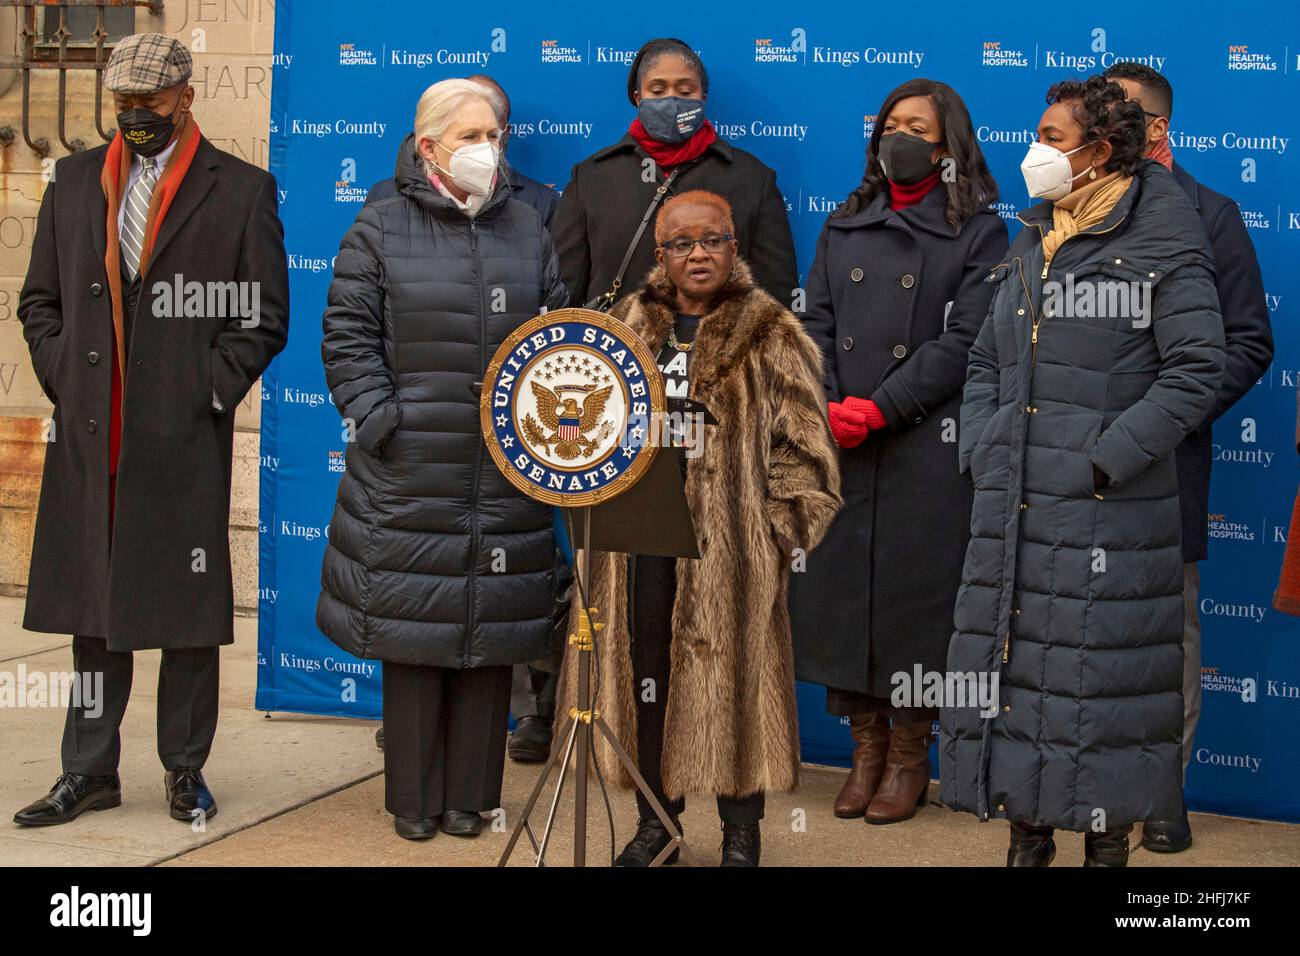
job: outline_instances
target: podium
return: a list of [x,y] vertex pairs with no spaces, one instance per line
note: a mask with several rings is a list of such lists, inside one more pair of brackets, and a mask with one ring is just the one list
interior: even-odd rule
[[[594,759],[595,733],[601,733],[672,838],[650,866],[659,866],[676,848],[688,862],[696,858],[680,832],[649,787],[635,763],[596,709],[591,686],[592,655],[604,623],[596,620],[586,588],[593,550],[685,558],[699,558],[698,543],[686,498],[682,473],[683,448],[663,448],[639,481],[620,496],[604,504],[564,510],[576,556],[581,542],[580,557],[575,563],[575,587],[580,604],[577,631],[569,635],[569,647],[578,654],[576,707],[571,708],[559,733],[555,735],[549,757],[514,828],[497,866],[506,866],[522,834],[527,835],[535,856],[535,866],[543,866],[569,767],[574,765],[574,866],[585,867],[589,762]],[[530,820],[550,776],[558,765],[559,773],[540,840]],[[706,424],[711,417],[701,408],[698,413]]]

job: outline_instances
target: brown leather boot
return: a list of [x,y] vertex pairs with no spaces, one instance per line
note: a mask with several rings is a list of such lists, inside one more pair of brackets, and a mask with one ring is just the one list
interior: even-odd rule
[[913,817],[926,798],[930,779],[929,748],[932,738],[932,722],[928,720],[903,722],[895,719],[891,734],[883,777],[866,811],[866,821],[870,824],[885,824],[901,822]]
[[850,715],[850,726],[855,744],[850,773],[834,804],[834,816],[842,818],[859,818],[863,816],[880,783],[884,771],[886,755],[889,744],[889,720],[881,711]]

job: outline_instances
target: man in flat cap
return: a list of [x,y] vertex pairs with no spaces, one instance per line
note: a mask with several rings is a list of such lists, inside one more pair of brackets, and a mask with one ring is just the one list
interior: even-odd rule
[[162,649],[157,702],[157,740],[170,816],[187,821],[211,817],[218,809],[201,771],[212,744],[217,721],[219,645],[233,643],[233,601],[228,528],[234,410],[287,339],[288,275],[274,179],[268,173],[213,147],[200,133],[192,113],[191,54],[171,36],[144,33],[120,41],[106,66],[103,83],[113,94],[119,130],[110,144],[59,159],[43,198],[28,272],[17,309],[38,381],[53,405],[23,624],[29,630],[72,634],[76,679],[62,739],[62,772],[49,794],[18,812],[13,820],[24,825],[59,824],[121,803],[119,726],[129,699],[135,650]]

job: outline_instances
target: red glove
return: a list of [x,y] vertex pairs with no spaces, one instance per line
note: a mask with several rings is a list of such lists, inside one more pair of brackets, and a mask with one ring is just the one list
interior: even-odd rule
[[854,448],[865,440],[869,432],[869,426],[865,415],[860,412],[851,410],[839,402],[829,402],[828,409],[830,426],[834,440],[841,448]]
[[887,421],[874,401],[866,400],[852,396],[847,396],[844,400],[843,405],[848,411],[864,416],[869,430],[874,431],[881,430],[887,427]]

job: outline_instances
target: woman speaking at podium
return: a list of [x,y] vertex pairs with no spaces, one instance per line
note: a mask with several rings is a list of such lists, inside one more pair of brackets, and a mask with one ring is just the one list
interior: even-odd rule
[[[703,555],[697,560],[598,552],[592,555],[588,595],[606,626],[596,645],[600,679],[597,707],[677,826],[687,791],[714,795],[723,824],[722,865],[757,866],[760,855],[759,828],[766,790],[788,790],[798,782],[799,746],[786,590],[789,572],[820,539],[840,503],[837,462],[828,427],[817,349],[792,313],[755,285],[750,269],[738,256],[731,204],[714,192],[688,191],[667,200],[654,227],[656,267],[638,290],[615,306],[612,314],[628,323],[658,358],[668,394],[699,400],[720,420],[716,427],[682,428],[686,495]],[[615,865],[646,866],[669,844],[669,834],[638,791],[639,825]],[[604,776],[626,787],[632,781],[603,738],[597,737],[596,758]],[[572,703],[576,654],[569,654],[561,687]]]
[[342,240],[325,311],[322,350],[327,383],[344,422],[346,461],[323,564],[316,623],[332,641],[358,657],[383,660],[385,802],[398,834],[411,840],[433,837],[437,830],[468,837],[481,832],[481,812],[499,807],[512,665],[538,659],[548,652],[555,578],[552,509],[515,491],[487,455],[479,425],[479,391],[489,359],[511,331],[546,308],[561,308],[568,302],[549,237],[535,209],[514,199],[498,146],[500,131],[490,91],[471,80],[449,79],[430,86],[418,100],[413,135],[400,147],[395,175],[397,195],[366,205]]

